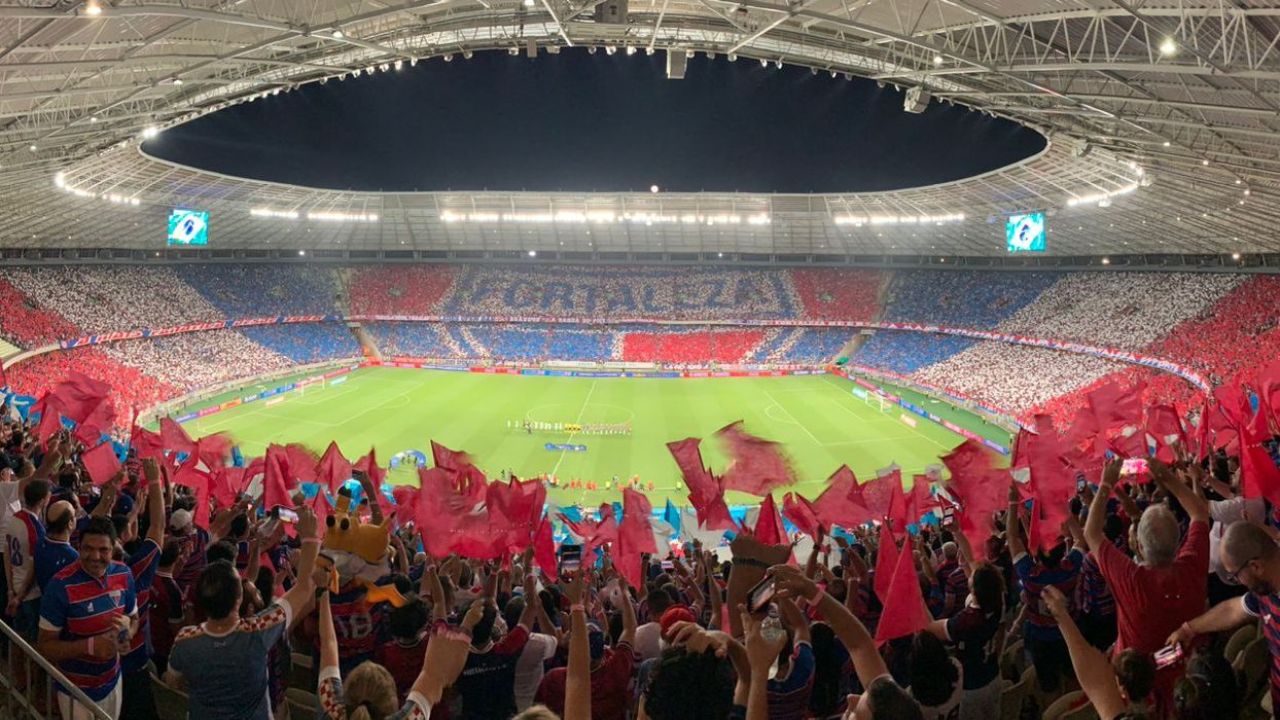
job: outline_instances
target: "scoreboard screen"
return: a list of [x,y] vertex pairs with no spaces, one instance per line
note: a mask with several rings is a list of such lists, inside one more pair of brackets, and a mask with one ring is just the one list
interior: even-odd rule
[[1024,252],[1046,252],[1046,220],[1043,211],[1009,216],[1006,221],[1006,250],[1011,253]]
[[168,221],[167,244],[171,246],[203,246],[208,244],[208,227],[209,213],[205,211],[200,211],[181,209],[172,209]]

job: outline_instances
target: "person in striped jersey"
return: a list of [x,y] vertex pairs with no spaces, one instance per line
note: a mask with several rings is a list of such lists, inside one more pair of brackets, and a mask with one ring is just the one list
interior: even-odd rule
[[[128,652],[136,627],[136,593],[132,574],[128,566],[111,560],[116,538],[114,526],[109,518],[93,517],[82,532],[78,560],[55,574],[45,589],[40,610],[40,629],[37,649],[43,656],[56,663],[64,675],[112,719],[119,717],[122,697],[120,656]],[[73,720],[92,717],[90,709],[75,701],[65,689],[60,687],[57,696],[62,719]]]

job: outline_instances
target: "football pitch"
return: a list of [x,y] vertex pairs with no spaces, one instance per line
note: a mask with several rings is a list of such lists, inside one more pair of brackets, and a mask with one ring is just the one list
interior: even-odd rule
[[[785,444],[800,482],[794,489],[811,498],[821,492],[830,473],[846,462],[862,480],[874,477],[875,470],[897,462],[905,476],[922,471],[964,438],[921,417],[913,428],[900,418],[904,410],[892,405],[887,412],[852,395],[852,382],[832,375],[759,378],[660,379],[656,378],[595,378],[491,375],[394,368],[364,368],[351,373],[343,383],[329,386],[318,384],[284,394],[270,406],[260,400],[188,422],[185,426],[194,437],[221,431],[234,436],[246,457],[262,454],[268,443],[301,443],[320,453],[334,439],[352,461],[374,446],[382,466],[395,454],[416,449],[430,457],[430,439],[471,454],[479,467],[492,477],[507,469],[524,478],[550,472],[563,483],[573,479],[599,483],[596,491],[549,488],[554,502],[592,505],[620,499],[620,489],[604,490],[604,482],[639,476],[656,508],[668,497],[684,505],[687,492],[676,487],[681,477],[664,444],[691,436],[703,438],[703,458],[713,470],[720,471],[728,464],[711,433],[735,420],[743,420],[746,431]],[[601,435],[547,431],[525,432],[524,421],[555,424],[631,424],[631,435]],[[982,420],[933,400],[932,410],[970,428],[982,427]],[[391,483],[417,484],[415,471],[403,466],[391,472]],[[1008,436],[992,426],[984,434],[1006,445]],[[748,496],[729,493],[730,504],[758,501]],[[548,444],[585,446],[585,451],[548,449]]]

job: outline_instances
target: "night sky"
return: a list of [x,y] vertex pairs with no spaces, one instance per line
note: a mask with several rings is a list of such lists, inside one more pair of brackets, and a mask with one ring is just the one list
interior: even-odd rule
[[668,191],[820,192],[889,190],[954,180],[1003,166],[1041,150],[1043,138],[1021,126],[934,101],[922,116],[902,111],[903,93],[857,78],[851,81],[791,66],[762,68],[758,60],[691,57],[685,80],[666,80],[664,56],[564,49],[558,57],[541,52],[537,61],[496,52],[420,62],[414,67],[307,87],[230,108],[165,132],[144,147],[159,157],[227,174],[320,187],[365,190],[434,190],[643,191],[656,184]]

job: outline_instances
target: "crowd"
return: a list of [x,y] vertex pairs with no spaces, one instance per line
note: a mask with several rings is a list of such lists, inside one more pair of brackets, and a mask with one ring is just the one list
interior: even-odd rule
[[[42,450],[28,427],[9,419],[0,426],[0,531],[4,536],[5,620],[54,663],[84,696],[55,692],[62,718],[86,717],[85,698],[114,718],[157,718],[157,693],[184,703],[191,718],[270,718],[309,714],[334,720],[444,717],[543,720],[866,718],[889,720],[1016,717],[1178,718],[1191,719],[1257,717],[1268,688],[1280,694],[1280,675],[1267,676],[1265,657],[1280,661],[1280,530],[1269,500],[1239,494],[1247,482],[1235,457],[1211,453],[1203,462],[1181,454],[1170,465],[1151,457],[1146,470],[1129,475],[1120,460],[1105,462],[1094,476],[1082,476],[1046,530],[1037,489],[997,472],[990,530],[976,533],[948,515],[903,532],[900,512],[890,509],[881,524],[811,525],[802,551],[786,535],[765,537],[763,518],[725,544],[704,529],[671,550],[633,556],[626,529],[637,521],[628,508],[609,536],[600,522],[560,549],[536,543],[482,558],[428,554],[439,544],[420,514],[403,516],[337,493],[337,507],[293,494],[288,518],[277,501],[249,489],[212,503],[181,467],[144,448],[106,481],[93,475],[83,447],[61,432]],[[934,488],[975,508],[973,488],[962,488],[952,454],[952,480]],[[25,674],[9,678],[21,692],[37,689],[43,679]],[[200,465],[218,473],[222,460],[199,449]],[[356,472],[366,494],[376,494],[373,475]]]
[[256,344],[282,355],[294,363],[310,363],[340,358],[359,357],[363,354],[359,344],[346,324],[338,322],[323,322],[270,325],[241,328],[237,331]]
[[[716,268],[402,265],[199,264],[195,265],[15,267],[0,282],[0,336],[22,348],[90,333],[246,316],[336,313],[593,316],[657,316],[673,319],[757,318],[874,319],[971,327],[1074,340],[1141,351],[1188,365],[1218,383],[1255,369],[1280,350],[1280,318],[1274,302],[1280,283],[1275,277],[1193,273],[1030,273],[963,271],[886,271],[824,268],[745,270]],[[852,336],[848,330],[777,328],[739,330],[645,326],[570,327],[541,324],[427,324],[375,322],[366,325],[383,355],[530,362],[550,360],[657,362],[684,365],[715,363],[820,363],[834,358]],[[880,330],[858,347],[853,362],[911,376],[922,383],[952,389],[1024,417],[1043,411],[1063,424],[1081,404],[1084,391],[1111,381],[1147,379],[1146,401],[1186,404],[1191,388],[1176,377],[1080,356],[950,336]],[[87,372],[111,374],[112,362],[138,381],[138,390],[118,389],[125,405],[298,364],[361,354],[353,335],[337,324],[260,327],[104,344],[97,353],[79,353],[10,372],[21,391],[48,366],[59,377],[82,361]]]
[[348,286],[350,310],[354,314],[397,315],[418,316],[438,314],[440,301],[452,288],[456,271],[453,265],[396,264],[384,265],[358,266],[350,270]]

